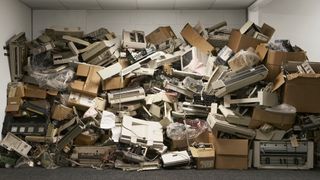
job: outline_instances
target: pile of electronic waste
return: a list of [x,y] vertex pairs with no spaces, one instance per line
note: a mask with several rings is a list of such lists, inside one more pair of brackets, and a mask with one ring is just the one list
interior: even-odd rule
[[27,41],[24,33],[16,35],[9,40],[6,47],[12,81],[7,86],[7,106],[2,132],[0,163],[3,167],[41,166],[48,169],[68,166],[91,167],[100,169],[109,168],[118,168],[124,170],[150,170],[164,168],[231,169],[263,168],[286,169],[308,169],[313,168],[320,151],[313,145],[320,141],[320,95],[317,90],[320,85],[320,64],[307,61],[306,53],[286,40],[279,40],[268,44],[275,30],[267,24],[260,27],[249,21],[240,30],[232,30],[226,27],[226,21],[208,28],[204,28],[200,23],[193,27],[189,24],[185,25],[180,34],[184,40],[178,38],[169,26],[158,28],[146,36],[143,31],[123,31],[122,38],[103,28],[87,34],[77,28],[48,28],[35,40]]

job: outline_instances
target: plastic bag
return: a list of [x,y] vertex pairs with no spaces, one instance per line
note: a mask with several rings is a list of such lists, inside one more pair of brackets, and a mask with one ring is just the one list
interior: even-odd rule
[[228,62],[229,65],[233,72],[234,71],[240,71],[246,69],[248,69],[252,67],[260,62],[260,57],[255,53],[253,49],[250,48],[246,51],[242,50],[240,51],[231,58]]
[[45,70],[53,66],[53,61],[50,50],[46,52],[36,55],[32,56],[31,60],[30,61],[31,69],[36,71]]
[[29,75],[35,79],[40,87],[46,87],[54,89],[60,91],[64,91],[67,89],[68,85],[72,80],[74,77],[75,73],[73,69],[69,68],[53,73],[44,73],[37,71],[35,71],[29,72]]
[[183,140],[189,138],[187,139],[192,139],[197,137],[201,134],[206,131],[211,131],[211,129],[207,122],[202,120],[196,119],[194,120],[186,120],[186,125],[181,123],[177,123],[177,122],[169,124],[166,131],[169,138],[173,140]]

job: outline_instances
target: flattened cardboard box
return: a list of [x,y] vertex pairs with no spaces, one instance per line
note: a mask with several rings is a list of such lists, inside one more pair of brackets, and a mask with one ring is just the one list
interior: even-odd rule
[[[252,37],[245,34],[241,34],[239,30],[233,30],[229,39],[228,46],[229,47],[233,50],[234,53],[236,53],[242,49],[244,50],[250,47],[252,47],[255,49],[258,45],[262,43],[266,43],[266,42]],[[264,23],[261,29],[261,32],[265,35],[269,37],[269,41],[273,35],[275,31],[272,27]]]
[[54,105],[52,114],[51,118],[55,120],[61,121],[67,119],[71,119],[73,115],[73,109],[69,107],[65,106],[61,104],[55,106]]
[[250,120],[249,128],[254,129],[258,129],[261,125],[265,124],[269,124],[279,129],[286,130],[290,129],[293,125],[295,122],[295,120],[296,114],[292,114],[273,112],[267,111],[260,107],[255,107],[254,110],[251,121]]
[[205,39],[204,39],[189,23],[185,25],[185,26],[181,32],[182,37],[190,44],[193,46],[197,47],[198,49],[204,53],[209,53],[214,50],[214,47]]
[[99,88],[101,79],[97,72],[102,69],[102,67],[89,65],[85,64],[79,64],[78,66],[76,75],[79,77],[82,77],[87,79],[85,81],[79,80],[75,80],[75,81],[71,83],[71,89],[75,91],[79,92],[92,96],[97,96],[97,95]]
[[218,139],[214,137],[213,139],[214,145],[216,151],[216,155],[215,159],[216,159],[215,163],[215,167],[218,169],[240,169],[240,170],[249,168],[248,167],[248,140],[244,139]]
[[203,148],[198,148],[190,147],[190,150],[193,158],[195,158],[196,162],[197,169],[212,169],[214,168],[215,158],[215,150],[212,144],[211,144],[212,145],[211,147]]
[[176,35],[175,34],[169,25],[164,27],[159,27],[155,30],[146,36],[146,38],[147,42],[151,43],[155,45],[158,45],[165,42],[166,41],[171,38],[174,39],[176,39]]

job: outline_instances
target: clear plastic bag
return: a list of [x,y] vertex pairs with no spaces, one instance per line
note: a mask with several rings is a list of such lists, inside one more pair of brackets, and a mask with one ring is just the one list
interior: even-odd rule
[[186,120],[186,125],[181,123],[177,123],[177,122],[169,124],[167,127],[166,134],[167,132],[167,137],[173,140],[180,140],[197,138],[199,135],[206,131],[211,131],[211,129],[207,122],[202,120],[196,119],[194,120]]
[[238,71],[251,68],[252,67],[260,62],[260,57],[255,53],[253,49],[250,48],[246,51],[242,50],[240,51],[231,58],[228,62],[229,65],[233,72],[234,71]]
[[30,60],[31,69],[36,71],[45,70],[53,66],[53,60],[51,54],[52,53],[48,51],[37,55],[32,56]]
[[35,79],[40,87],[46,87],[54,89],[60,91],[64,91],[68,88],[68,84],[71,82],[74,77],[75,73],[73,69],[69,68],[53,73],[44,73],[37,71],[29,71],[29,75]]

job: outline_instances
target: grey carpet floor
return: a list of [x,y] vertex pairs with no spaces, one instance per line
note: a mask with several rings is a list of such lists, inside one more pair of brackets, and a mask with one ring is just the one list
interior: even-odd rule
[[60,168],[53,170],[48,170],[41,168],[21,168],[17,169],[0,169],[0,180],[99,180],[137,180],[135,179],[142,180],[192,180],[242,180],[320,180],[320,170],[310,170],[306,171],[298,170],[245,170],[247,171],[234,170],[165,170],[150,171],[138,172],[124,172],[120,170],[98,170],[87,168]]

